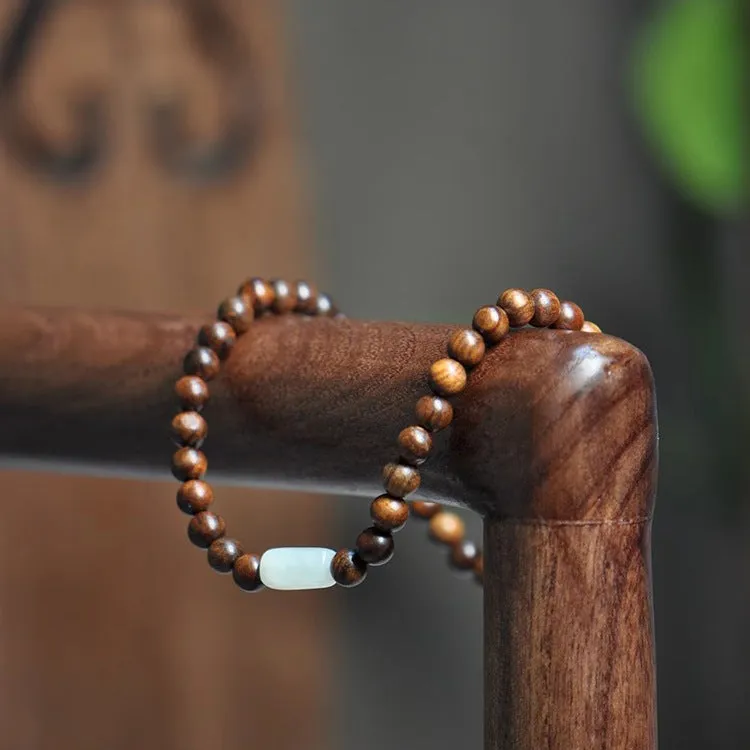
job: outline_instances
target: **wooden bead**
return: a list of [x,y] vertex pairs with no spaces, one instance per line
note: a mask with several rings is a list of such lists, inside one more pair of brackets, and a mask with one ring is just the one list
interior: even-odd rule
[[459,393],[465,388],[467,380],[467,374],[465,369],[461,363],[454,359],[448,358],[443,358],[438,360],[431,365],[429,375],[430,385],[437,395],[446,396],[450,396]]
[[517,288],[512,288],[503,292],[498,299],[497,305],[506,312],[511,326],[516,327],[521,327],[527,325],[531,320],[534,314],[534,304],[529,294],[524,290]]
[[584,321],[584,322],[580,330],[583,332],[596,333],[601,333],[602,329],[596,324],[590,321]]
[[455,545],[463,540],[465,533],[465,525],[461,517],[456,514],[451,512],[442,511],[437,513],[430,519],[428,532],[431,539],[437,542],[451,546]]
[[198,480],[189,480],[181,485],[177,493],[177,504],[181,511],[187,514],[193,515],[207,510],[212,504],[214,500],[213,490],[209,484],[204,481]]
[[172,430],[173,436],[179,445],[189,446],[197,448],[201,446],[207,435],[208,426],[206,421],[198,412],[192,411],[186,411],[178,414],[172,419]]
[[200,411],[209,399],[209,390],[205,381],[197,376],[192,376],[188,375],[180,378],[175,385],[175,392],[180,402],[181,408],[187,410]]
[[191,350],[186,356],[183,363],[184,372],[188,375],[194,375],[199,377],[206,381],[213,379],[218,375],[220,368],[220,362],[218,357],[210,348],[200,346]]
[[358,557],[369,565],[376,566],[383,565],[390,561],[393,556],[394,550],[394,540],[389,532],[370,527],[359,534],[356,541],[356,549]]
[[510,328],[510,323],[506,312],[502,309],[493,305],[480,307],[474,315],[472,323],[473,328],[484,338],[486,344],[491,345],[495,344],[502,340],[508,333]]
[[398,444],[400,456],[405,462],[415,466],[424,462],[428,456],[432,447],[432,439],[428,431],[420,426],[411,426],[402,430],[398,437]]
[[173,454],[172,465],[172,472],[175,478],[183,482],[192,479],[201,479],[207,470],[207,460],[204,453],[192,447],[182,447]]
[[367,573],[367,564],[361,560],[354,550],[346,549],[342,549],[337,552],[332,561],[331,566],[331,572],[336,583],[343,587],[349,588],[357,586],[364,581]]
[[576,303],[568,301],[561,302],[561,309],[559,317],[554,326],[557,329],[580,331],[585,321],[584,315],[582,310]]
[[263,588],[259,573],[260,559],[259,555],[246,553],[239,556],[235,561],[232,570],[232,577],[237,586],[244,591],[251,592],[256,592]]
[[327,294],[319,293],[316,299],[316,306],[315,315],[322,317],[332,317],[336,315],[338,311],[331,299]]
[[537,327],[547,327],[553,325],[557,320],[559,316],[561,307],[559,298],[550,290],[542,288],[538,288],[531,291],[530,295],[534,305],[534,314],[531,320],[531,324]]
[[418,489],[421,479],[419,471],[415,468],[402,463],[387,463],[383,469],[383,481],[386,492],[394,497],[403,498]]
[[237,295],[224,300],[219,307],[217,313],[218,319],[229,324],[238,335],[245,333],[250,327],[254,318],[254,311],[252,305],[247,297]]
[[191,520],[188,526],[188,537],[193,544],[201,548],[208,548],[216,540],[224,536],[226,529],[226,525],[224,519],[220,516],[209,511],[205,511],[197,514]]
[[458,361],[466,367],[473,367],[479,364],[483,359],[485,352],[485,343],[481,335],[472,329],[463,329],[455,332],[449,340],[448,351],[449,356]]
[[256,313],[260,314],[271,309],[274,299],[274,292],[272,286],[265,280],[257,277],[253,277],[244,282],[238,289],[238,295],[248,299],[250,305]]
[[275,280],[271,282],[274,293],[274,300],[272,308],[277,314],[283,314],[292,312],[295,308],[296,304],[296,296],[294,291],[290,285],[284,280]]
[[466,571],[473,571],[477,559],[479,555],[479,551],[476,545],[472,542],[468,540],[464,540],[452,547],[449,554],[449,565],[455,570],[463,572]]
[[441,504],[435,502],[419,501],[412,501],[410,504],[412,514],[423,519],[430,519],[443,510]]
[[402,499],[393,497],[387,494],[383,494],[373,500],[370,509],[370,514],[376,528],[394,533],[402,529],[408,520],[409,512],[408,504]]
[[209,348],[217,354],[220,359],[224,359],[228,356],[232,349],[236,340],[236,333],[229,323],[222,321],[216,321],[212,323],[204,325],[200,330],[198,340],[200,345]]
[[428,395],[420,398],[417,402],[415,411],[417,420],[421,426],[430,431],[435,432],[449,426],[453,418],[453,408],[450,402],[438,396]]
[[295,298],[296,296],[295,312],[308,315],[315,315],[317,311],[317,291],[308,283],[304,281],[297,281],[295,287]]
[[216,540],[209,546],[207,557],[209,565],[217,572],[225,574],[231,572],[235,561],[239,558],[242,553],[239,543],[235,540],[224,537]]

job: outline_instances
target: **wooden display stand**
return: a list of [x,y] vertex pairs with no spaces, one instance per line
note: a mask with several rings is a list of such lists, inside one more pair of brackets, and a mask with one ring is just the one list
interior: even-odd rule
[[[456,404],[457,420],[424,468],[422,498],[465,503],[485,518],[485,750],[652,750],[656,747],[655,684],[649,541],[657,468],[655,401],[650,367],[638,349],[606,335],[531,330],[515,332],[487,355]],[[260,320],[238,343],[215,388],[211,405],[211,478],[245,483],[373,496],[380,491],[379,468],[390,456],[394,435],[410,421],[413,401],[424,392],[428,364],[442,354],[449,327],[288,317]],[[183,317],[17,308],[0,312],[0,451],[6,464],[157,477],[168,477],[167,429],[174,406],[171,388],[183,356],[203,319]]]

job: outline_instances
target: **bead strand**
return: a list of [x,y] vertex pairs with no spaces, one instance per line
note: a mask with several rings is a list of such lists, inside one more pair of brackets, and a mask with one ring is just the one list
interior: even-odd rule
[[598,326],[585,320],[581,308],[572,302],[562,301],[550,290],[539,288],[528,292],[514,287],[501,293],[495,305],[480,307],[474,315],[471,328],[458,329],[450,336],[445,357],[436,360],[429,369],[428,382],[432,393],[421,397],[417,402],[415,410],[417,423],[403,429],[397,437],[398,457],[383,468],[383,480],[386,493],[376,498],[371,505],[372,526],[360,534],[353,548],[339,550],[333,560],[333,577],[340,586],[353,587],[363,582],[369,565],[383,565],[392,558],[394,550],[392,534],[404,527],[409,514],[428,522],[428,535],[435,543],[448,547],[448,565],[458,573],[471,573],[478,584],[483,582],[483,555],[478,545],[465,538],[465,525],[460,516],[443,508],[440,503],[405,499],[420,487],[420,473],[418,467],[426,461],[432,448],[432,434],[449,427],[455,414],[450,399],[465,390],[472,369],[481,363],[488,349],[500,343],[512,329],[528,325],[601,333]]
[[[200,449],[208,434],[208,425],[201,413],[209,398],[209,382],[218,375],[222,361],[230,355],[238,337],[248,331],[254,319],[267,314],[282,314],[294,312],[310,316],[335,317],[341,315],[326,294],[317,294],[311,285],[301,281],[293,285],[281,280],[269,282],[259,278],[251,278],[242,284],[235,295],[223,301],[217,310],[217,320],[200,328],[195,347],[187,354],[183,362],[184,375],[176,381],[175,390],[182,411],[172,419],[172,436],[178,447],[172,458],[172,474],[182,483],[177,493],[177,508],[192,517],[188,525],[188,537],[195,546],[207,550],[207,562],[217,572],[231,575],[239,589],[250,592],[260,591],[264,586],[261,576],[261,555],[244,551],[239,542],[226,536],[226,524],[223,518],[210,510],[214,501],[214,494],[210,485],[203,479],[208,467],[206,456]],[[326,566],[330,565],[331,550]]]
[[178,448],[172,458],[172,473],[182,483],[177,493],[178,509],[191,516],[187,533],[191,543],[207,551],[208,564],[219,573],[230,574],[239,588],[252,593],[265,587],[280,589],[324,588],[335,584],[353,588],[364,581],[369,567],[384,565],[392,559],[395,547],[393,535],[404,527],[410,515],[427,522],[429,539],[448,550],[448,565],[458,573],[469,573],[481,584],[483,576],[483,557],[480,547],[465,537],[465,523],[458,514],[445,510],[440,503],[406,499],[420,488],[420,466],[430,457],[434,434],[449,427],[455,415],[450,399],[465,390],[472,369],[479,365],[489,349],[499,344],[512,329],[529,325],[600,334],[600,327],[585,319],[580,307],[543,288],[526,291],[514,287],[503,292],[495,304],[478,308],[469,327],[456,330],[447,342],[446,355],[433,362],[426,376],[431,392],[419,398],[415,407],[416,423],[403,428],[397,438],[397,456],[382,468],[384,493],[375,498],[369,507],[372,524],[359,534],[353,547],[336,551],[323,548],[275,548],[261,555],[245,552],[237,541],[226,536],[226,521],[211,510],[215,494],[204,478],[209,463],[201,448],[208,435],[208,425],[201,412],[210,397],[208,383],[218,375],[222,362],[229,357],[238,337],[248,331],[256,317],[295,313],[308,316],[342,317],[327,295],[319,294],[304,280],[292,285],[282,280],[266,281],[256,277],[243,282],[236,294],[220,304],[216,321],[201,327],[195,347],[184,357],[183,374],[174,387],[182,410],[172,419],[172,433]]

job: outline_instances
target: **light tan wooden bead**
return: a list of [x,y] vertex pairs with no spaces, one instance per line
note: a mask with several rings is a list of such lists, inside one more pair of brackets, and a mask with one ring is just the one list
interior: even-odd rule
[[217,318],[229,324],[238,335],[245,333],[253,322],[254,311],[250,297],[234,296],[228,298],[222,302],[217,311]]
[[534,304],[534,314],[531,320],[531,324],[537,327],[547,327],[553,325],[557,320],[559,316],[561,307],[559,298],[550,290],[542,288],[538,288],[531,291],[530,295]]
[[375,526],[386,531],[394,533],[402,529],[408,520],[409,512],[408,504],[402,499],[383,494],[373,500],[370,509],[370,514]]
[[453,418],[453,408],[449,401],[434,395],[422,396],[417,402],[415,412],[420,425],[432,432],[441,430],[449,426]]
[[474,315],[472,323],[474,329],[481,334],[488,345],[492,345],[497,343],[503,339],[508,333],[510,328],[510,323],[507,315],[504,310],[494,305],[480,307]]
[[418,465],[424,462],[429,455],[432,445],[432,438],[430,434],[427,430],[420,426],[413,425],[402,430],[398,437],[398,444],[400,456],[404,461],[412,465]]
[[558,319],[554,325],[556,329],[580,331],[583,325],[585,320],[583,312],[577,304],[569,301],[563,301],[561,304],[561,310]]
[[450,358],[442,358],[433,363],[430,369],[430,383],[431,387],[436,394],[443,396],[450,396],[459,393],[465,388],[467,380],[467,374],[465,369],[461,363],[454,359]]
[[448,351],[449,356],[455,359],[466,367],[473,367],[479,364],[483,359],[485,352],[485,344],[481,335],[472,329],[462,329],[455,332],[449,340]]
[[501,308],[506,312],[511,326],[516,327],[521,327],[527,325],[531,321],[534,314],[534,303],[530,295],[525,290],[517,288],[510,288],[502,293],[498,299],[497,304]]
[[441,511],[431,518],[429,524],[429,535],[432,540],[450,546],[456,545],[463,540],[465,533],[465,525],[463,520],[456,514],[451,512]]
[[403,463],[397,463],[393,462],[385,465],[382,473],[383,481],[383,485],[387,493],[392,496],[398,498],[403,498],[415,491],[420,487],[421,477],[419,470]]
[[580,330],[583,332],[596,333],[602,333],[601,328],[596,324],[590,321],[585,321],[582,326]]
[[206,421],[198,412],[192,411],[186,411],[178,414],[172,419],[172,431],[173,437],[179,445],[183,445],[197,448],[201,446],[207,435],[208,426]]
[[410,504],[411,513],[419,518],[426,519],[430,519],[434,516],[442,511],[442,507],[440,503],[425,501],[412,501]]

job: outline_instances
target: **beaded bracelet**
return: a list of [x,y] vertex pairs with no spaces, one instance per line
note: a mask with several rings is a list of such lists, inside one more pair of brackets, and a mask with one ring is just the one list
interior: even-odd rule
[[420,488],[419,466],[427,459],[432,447],[432,434],[449,427],[455,413],[449,399],[465,389],[469,371],[481,363],[487,347],[496,346],[514,327],[532,326],[601,333],[599,326],[585,320],[580,306],[560,299],[548,289],[525,290],[514,288],[504,291],[495,304],[477,309],[471,327],[454,331],[447,344],[447,356],[433,363],[429,371],[430,394],[422,396],[416,403],[416,423],[401,430],[397,440],[399,458],[383,466],[384,493],[373,500],[370,509],[372,525],[360,533],[353,548],[336,551],[325,548],[273,548],[260,555],[245,552],[236,540],[227,537],[225,519],[209,510],[214,500],[212,487],[203,480],[208,462],[200,448],[207,435],[207,423],[200,412],[210,397],[207,383],[218,375],[221,361],[229,356],[237,338],[248,330],[254,318],[267,314],[296,313],[311,316],[342,317],[326,294],[317,293],[310,284],[252,278],[241,285],[236,295],[220,304],[216,321],[201,328],[196,347],[187,354],[183,364],[185,375],[178,380],[175,389],[183,410],[172,421],[173,435],[179,446],[172,459],[172,474],[182,482],[177,494],[178,508],[191,516],[187,535],[194,545],[207,550],[208,564],[219,573],[231,573],[236,584],[244,591],[254,592],[266,587],[279,590],[326,588],[335,585],[354,587],[365,579],[368,567],[387,564],[394,554],[393,534],[403,528],[410,515],[427,520],[430,539],[449,548],[449,565],[457,572],[470,573],[481,585],[484,559],[478,546],[465,538],[464,522],[457,514],[444,510],[440,503],[404,500]]

